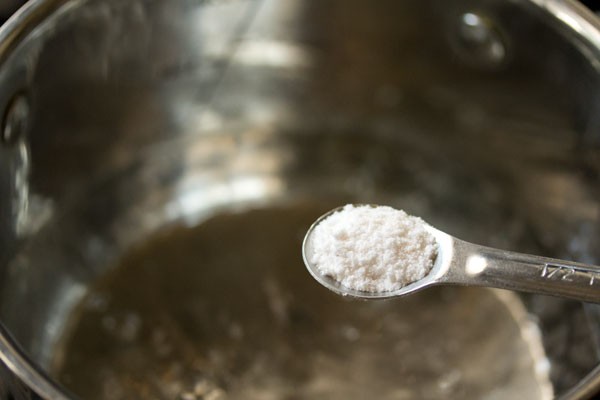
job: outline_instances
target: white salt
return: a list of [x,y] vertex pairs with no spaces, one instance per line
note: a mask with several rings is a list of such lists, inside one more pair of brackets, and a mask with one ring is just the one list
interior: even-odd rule
[[331,277],[347,288],[370,292],[384,292],[397,290],[426,276],[432,268],[437,252],[437,245],[435,239],[425,228],[426,224],[422,219],[409,215],[403,211],[384,206],[361,206],[347,205],[340,210],[327,217],[316,226],[311,236],[312,254],[307,254],[309,263],[313,264],[323,274]]

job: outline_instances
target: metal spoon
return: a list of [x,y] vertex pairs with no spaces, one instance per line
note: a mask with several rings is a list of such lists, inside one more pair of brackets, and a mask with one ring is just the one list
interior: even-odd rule
[[491,287],[558,296],[588,302],[600,303],[600,267],[592,265],[513,252],[483,246],[463,241],[445,233],[427,224],[426,229],[436,239],[438,246],[438,253],[431,271],[423,278],[397,290],[388,292],[370,292],[360,291],[345,287],[331,277],[322,274],[315,266],[310,264],[308,255],[312,252],[312,233],[317,225],[339,209],[334,209],[319,218],[309,229],[304,239],[302,249],[304,262],[309,272],[316,280],[327,288],[338,294],[367,299],[377,299],[404,296],[435,285],[455,285]]

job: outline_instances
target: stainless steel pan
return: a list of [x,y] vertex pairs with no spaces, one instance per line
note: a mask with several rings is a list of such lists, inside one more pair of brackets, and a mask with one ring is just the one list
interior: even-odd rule
[[[372,305],[345,303],[312,285],[301,263],[299,241],[308,223],[326,209],[347,202],[387,204],[404,209],[457,236],[496,247],[592,263],[600,262],[599,146],[600,142],[600,25],[595,16],[572,0],[427,1],[193,0],[150,1],[33,0],[0,29],[0,322],[0,355],[5,367],[1,386],[7,393],[20,384],[46,398],[201,398],[205,396],[236,398],[513,398],[586,398],[600,387],[599,340],[600,315],[597,307],[548,297],[481,290],[429,291],[413,300]],[[155,352],[171,333],[174,337],[168,359]],[[155,276],[144,269],[153,260],[162,260]],[[391,311],[394,318],[375,323],[378,317]]]

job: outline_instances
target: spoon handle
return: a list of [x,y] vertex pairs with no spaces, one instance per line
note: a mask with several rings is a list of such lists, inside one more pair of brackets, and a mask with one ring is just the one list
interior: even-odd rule
[[600,303],[600,267],[592,265],[495,249],[457,240],[454,244],[454,252],[453,263],[445,280],[449,283],[484,286],[558,296],[588,302]]

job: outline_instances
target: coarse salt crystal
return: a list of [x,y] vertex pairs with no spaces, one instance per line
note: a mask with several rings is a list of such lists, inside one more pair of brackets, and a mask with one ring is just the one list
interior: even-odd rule
[[312,253],[308,255],[308,261],[312,264],[324,275],[331,277],[347,288],[369,292],[387,292],[399,289],[426,276],[430,272],[437,253],[437,245],[434,237],[425,229],[426,223],[421,219],[387,206],[347,205],[320,222],[311,234]]

